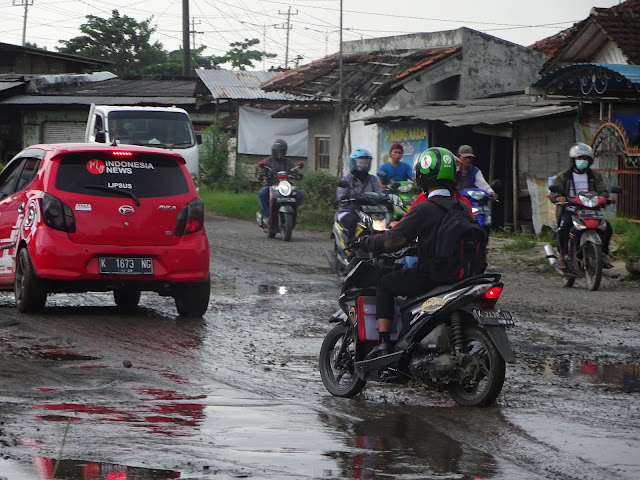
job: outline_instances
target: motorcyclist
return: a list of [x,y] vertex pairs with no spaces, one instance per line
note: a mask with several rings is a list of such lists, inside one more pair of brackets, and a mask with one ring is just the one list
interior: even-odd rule
[[389,154],[390,158],[390,161],[385,163],[380,166],[379,170],[385,173],[384,177],[378,177],[382,188],[386,189],[389,184],[394,181],[399,181],[414,180],[415,176],[412,167],[408,163],[402,162],[403,151],[403,145],[396,143],[391,146]]
[[[269,188],[277,183],[277,173],[281,171],[290,172],[294,167],[293,162],[285,156],[288,148],[287,142],[281,139],[276,139],[271,148],[272,154],[264,160],[267,168],[259,170],[259,179],[266,177],[266,185],[262,187],[259,192],[259,196],[261,208],[262,220],[262,226],[269,225]],[[296,189],[298,205],[302,203],[304,196],[303,192],[298,188]]]
[[[570,164],[569,168],[558,173],[552,184],[562,187],[562,192],[552,192],[549,197],[551,202],[557,205],[556,209],[558,253],[556,266],[561,269],[566,269],[565,256],[568,252],[568,244],[570,232],[573,224],[572,216],[575,212],[575,207],[566,205],[567,197],[574,197],[581,191],[595,191],[600,196],[607,197],[609,203],[616,203],[615,197],[610,196],[601,174],[590,168],[593,161],[593,149],[585,143],[577,142],[569,149]],[[609,252],[609,242],[612,235],[612,227],[607,220],[607,227],[602,237],[602,251],[606,256]],[[603,261],[603,268],[612,268],[613,266],[609,261]]]
[[336,193],[336,197],[339,203],[337,219],[343,227],[347,230],[349,239],[353,238],[359,217],[355,211],[355,207],[348,203],[341,203],[344,199],[355,198],[367,192],[372,192],[381,193],[382,189],[376,176],[369,174],[372,161],[371,153],[365,149],[359,148],[352,151],[349,158],[350,173],[343,177],[342,181],[348,183],[347,187],[338,187]]
[[461,190],[469,188],[479,188],[488,192],[492,195],[493,200],[497,200],[499,196],[493,189],[485,179],[484,176],[479,168],[472,164],[472,162],[475,157],[472,147],[468,145],[461,145],[458,150],[458,157],[462,164],[462,175],[458,185],[458,189]]
[[[409,269],[395,270],[382,276],[377,285],[376,296],[377,318],[380,343],[369,353],[368,358],[389,354],[390,350],[390,336],[395,296],[413,296],[424,292],[439,284],[431,279],[436,272],[430,259],[439,225],[446,214],[445,210],[431,201],[424,201],[415,205],[395,227],[380,234],[357,239],[352,242],[352,248],[378,253],[395,251],[407,245],[417,238],[418,261]],[[433,147],[424,151],[418,158],[414,167],[417,185],[424,191],[427,198],[436,200],[439,204],[449,210],[458,202],[468,212],[466,205],[453,197],[452,192],[455,187],[456,165],[456,158],[453,153],[446,149],[438,147]]]

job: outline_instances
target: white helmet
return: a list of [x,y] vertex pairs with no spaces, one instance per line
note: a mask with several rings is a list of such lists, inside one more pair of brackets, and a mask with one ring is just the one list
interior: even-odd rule
[[579,142],[570,147],[569,156],[573,159],[580,157],[589,157],[592,162],[593,158],[593,149],[585,143]]

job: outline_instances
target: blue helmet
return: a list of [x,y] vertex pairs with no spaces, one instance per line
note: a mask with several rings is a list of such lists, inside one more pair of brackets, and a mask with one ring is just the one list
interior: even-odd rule
[[351,173],[356,174],[367,174],[370,169],[372,161],[372,156],[370,152],[365,149],[360,148],[353,150],[349,157],[349,164]]

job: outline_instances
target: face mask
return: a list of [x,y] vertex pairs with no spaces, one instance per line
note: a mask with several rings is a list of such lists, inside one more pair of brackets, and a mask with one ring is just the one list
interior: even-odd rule
[[589,165],[589,161],[587,160],[577,160],[579,159],[575,160],[575,165],[577,169],[581,171],[586,169]]

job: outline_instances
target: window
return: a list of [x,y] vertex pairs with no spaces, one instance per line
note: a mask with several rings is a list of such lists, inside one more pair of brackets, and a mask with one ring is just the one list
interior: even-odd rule
[[326,136],[319,136],[315,138],[315,168],[318,170],[329,170],[330,166],[330,137]]

